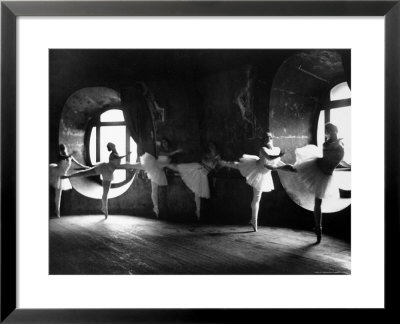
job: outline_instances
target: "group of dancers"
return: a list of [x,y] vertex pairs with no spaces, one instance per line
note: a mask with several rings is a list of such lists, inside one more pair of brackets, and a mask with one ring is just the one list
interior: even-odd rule
[[[101,163],[91,167],[85,166],[78,162],[67,150],[64,144],[60,145],[59,163],[50,165],[50,183],[56,190],[55,201],[57,217],[60,217],[61,192],[72,188],[69,178],[101,175],[103,188],[102,205],[102,210],[107,220],[108,214],[108,194],[113,178],[113,174],[116,169],[127,169],[144,170],[151,182],[151,197],[153,204],[153,210],[158,218],[159,213],[158,200],[158,186],[168,186],[165,170],[167,168],[179,173],[186,186],[193,192],[196,206],[196,214],[198,221],[200,217],[200,206],[201,198],[210,198],[208,174],[218,166],[237,169],[253,189],[253,198],[251,204],[252,215],[249,223],[255,232],[259,229],[257,225],[260,200],[263,192],[268,192],[275,189],[270,171],[275,170],[292,173],[293,180],[302,186],[315,197],[314,212],[315,231],[318,244],[322,237],[322,228],[321,224],[322,216],[321,208],[322,200],[338,190],[333,179],[333,172],[342,160],[344,155],[344,144],[337,136],[338,132],[337,126],[327,122],[325,126],[326,140],[323,145],[322,156],[317,153],[317,146],[309,145],[295,150],[296,160],[295,165],[285,164],[279,159],[286,153],[273,145],[273,135],[267,131],[258,155],[243,155],[239,161],[231,162],[222,160],[214,142],[208,143],[208,150],[200,162],[192,163],[175,164],[171,162],[173,155],[182,152],[182,149],[172,150],[169,142],[166,138],[161,141],[158,157],[146,153],[140,157],[140,162],[121,164],[121,159],[125,157],[119,155],[113,143],[108,143],[106,148],[110,151],[109,162]],[[67,174],[73,162],[84,169],[71,174]]]

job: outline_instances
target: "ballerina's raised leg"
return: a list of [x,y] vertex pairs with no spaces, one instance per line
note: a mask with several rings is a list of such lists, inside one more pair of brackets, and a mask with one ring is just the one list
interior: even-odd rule
[[272,170],[294,171],[293,166],[284,163],[280,161],[280,157],[285,154],[277,147],[273,146],[272,141],[273,135],[268,131],[264,140],[264,146],[259,149],[259,156],[251,155],[243,155],[239,162],[232,162],[220,161],[221,165],[226,167],[238,169],[240,172],[246,179],[247,184],[253,188],[253,198],[251,204],[252,213],[250,222],[249,223],[253,228],[254,232],[257,232],[258,228],[258,217],[260,201],[262,196],[262,192],[268,192],[274,190],[274,186],[271,174]]
[[50,164],[49,175],[50,185],[55,188],[55,212],[57,217],[60,218],[60,211],[62,192],[64,190],[71,190],[72,186],[69,180],[65,179],[62,179],[62,176],[66,175],[73,162],[80,167],[88,169],[86,168],[90,168],[82,164],[74,158],[72,154],[68,154],[68,148],[63,144],[59,144],[59,162]]
[[99,165],[87,170],[79,171],[75,173],[65,177],[65,178],[86,177],[97,175],[101,174],[103,178],[102,183],[103,192],[102,197],[102,205],[101,210],[105,216],[106,220],[108,217],[108,194],[111,186],[112,176],[113,172],[112,167],[105,163],[100,165]]

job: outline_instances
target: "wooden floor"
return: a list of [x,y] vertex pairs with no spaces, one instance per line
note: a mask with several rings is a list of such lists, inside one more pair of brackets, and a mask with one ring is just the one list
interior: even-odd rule
[[184,224],[149,218],[128,216],[111,216],[106,220],[100,215],[86,216],[68,216],[57,219],[50,219],[50,274],[350,274],[350,244],[325,235],[321,244],[315,245],[315,233],[281,228],[260,227],[257,233],[252,232],[250,226]]

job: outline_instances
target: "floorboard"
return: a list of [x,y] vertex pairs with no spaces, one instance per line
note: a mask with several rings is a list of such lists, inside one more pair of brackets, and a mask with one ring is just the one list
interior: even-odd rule
[[50,274],[215,274],[351,274],[351,250],[348,242],[325,235],[321,244],[315,246],[315,235],[311,232],[281,228],[259,226],[259,232],[253,233],[250,226],[193,224],[174,223],[169,221],[130,216],[111,216],[106,220],[101,215],[86,215],[82,216],[72,216],[50,219]]

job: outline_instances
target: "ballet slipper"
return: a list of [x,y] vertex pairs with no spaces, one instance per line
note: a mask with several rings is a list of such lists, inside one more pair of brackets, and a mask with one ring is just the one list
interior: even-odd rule
[[313,229],[317,237],[316,245],[317,244],[319,244],[321,242],[322,238],[322,227],[316,227]]
[[103,207],[102,206],[101,210],[105,216],[105,219],[109,218],[108,217],[108,211]]
[[253,226],[252,227],[254,232],[257,232],[257,223],[255,221],[251,220],[250,219],[249,225]]

